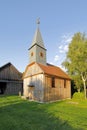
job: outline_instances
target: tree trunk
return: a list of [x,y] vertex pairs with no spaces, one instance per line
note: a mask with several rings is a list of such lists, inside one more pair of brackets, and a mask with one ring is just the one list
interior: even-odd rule
[[80,88],[78,88],[77,91],[80,92]]
[[85,100],[87,98],[86,93],[86,85],[85,81],[83,81],[84,87],[84,88]]
[[83,76],[82,72],[81,74],[84,87],[84,91],[85,99],[87,98],[86,89],[86,84],[87,76]]

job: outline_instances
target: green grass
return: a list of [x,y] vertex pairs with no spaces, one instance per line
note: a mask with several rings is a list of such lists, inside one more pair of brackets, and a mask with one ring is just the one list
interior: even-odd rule
[[42,104],[34,102],[29,102],[28,100],[24,100],[17,96],[1,96],[0,99],[0,130],[87,130],[87,100],[80,100],[82,101],[76,100],[69,100],[61,101],[53,103]]

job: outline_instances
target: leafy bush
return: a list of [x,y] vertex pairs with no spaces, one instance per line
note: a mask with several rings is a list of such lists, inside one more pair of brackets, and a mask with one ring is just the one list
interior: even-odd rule
[[81,99],[79,100],[84,99],[85,99],[84,94],[85,93],[79,92],[75,92],[73,96],[74,99]]

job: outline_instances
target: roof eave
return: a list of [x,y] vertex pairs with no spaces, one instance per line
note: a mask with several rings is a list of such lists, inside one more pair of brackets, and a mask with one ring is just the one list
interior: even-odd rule
[[45,75],[53,77],[56,76],[54,77],[64,79],[71,80],[71,78],[69,77],[64,77],[56,75],[54,75],[44,72]]

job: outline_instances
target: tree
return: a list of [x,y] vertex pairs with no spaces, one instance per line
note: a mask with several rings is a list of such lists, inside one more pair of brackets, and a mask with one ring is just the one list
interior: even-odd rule
[[62,63],[63,67],[64,65],[65,67],[70,75],[71,75],[72,79],[74,80],[76,85],[77,85],[77,88],[81,89],[81,81],[83,84],[85,96],[86,99],[86,89],[87,73],[87,39],[84,33],[81,33],[79,32],[75,34],[72,39],[71,43],[69,45],[69,49],[66,56],[66,60]]

